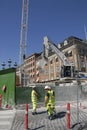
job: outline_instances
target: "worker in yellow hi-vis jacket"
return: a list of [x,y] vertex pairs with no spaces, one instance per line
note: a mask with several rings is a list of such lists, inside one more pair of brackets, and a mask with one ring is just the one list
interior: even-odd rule
[[45,105],[49,119],[53,119],[55,114],[56,114],[55,105],[55,94],[53,90],[52,90],[50,86],[45,86],[46,93],[45,96]]
[[32,113],[33,115],[37,114],[37,110],[36,112],[37,106],[37,102],[38,94],[36,90],[36,87],[34,86],[32,87],[31,98],[33,110]]

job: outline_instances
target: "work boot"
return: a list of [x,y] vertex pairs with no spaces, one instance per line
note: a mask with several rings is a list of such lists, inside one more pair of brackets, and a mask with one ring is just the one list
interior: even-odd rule
[[38,113],[36,112],[32,112],[32,115],[36,115]]
[[52,114],[48,116],[49,121],[50,120],[53,120],[54,119]]

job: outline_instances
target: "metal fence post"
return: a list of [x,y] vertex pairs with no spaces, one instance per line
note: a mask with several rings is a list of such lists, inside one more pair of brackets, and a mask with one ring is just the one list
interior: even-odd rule
[[70,130],[70,103],[67,103],[67,130]]
[[28,104],[26,102],[25,107],[25,130],[28,130]]

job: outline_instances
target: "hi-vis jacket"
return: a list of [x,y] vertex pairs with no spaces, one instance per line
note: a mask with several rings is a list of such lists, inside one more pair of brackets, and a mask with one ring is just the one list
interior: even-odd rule
[[31,96],[32,102],[37,102],[37,95],[35,94],[35,90],[32,90]]
[[50,104],[55,105],[55,95],[53,90],[49,90],[48,92],[49,96],[49,100],[48,103],[52,103]]

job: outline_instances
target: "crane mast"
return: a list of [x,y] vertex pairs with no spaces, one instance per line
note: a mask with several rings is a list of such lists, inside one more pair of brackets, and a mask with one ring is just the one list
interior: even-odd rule
[[20,40],[20,57],[19,61],[20,67],[24,62],[24,60],[26,56],[26,46],[27,38],[27,34],[28,20],[28,0],[23,0],[22,3],[22,13],[21,26]]
[[20,50],[19,63],[19,67],[20,65],[19,70],[20,74],[19,78],[20,76],[20,81],[19,81],[21,86],[25,86],[25,74],[24,67],[21,66],[24,65],[24,60],[26,57],[26,51],[27,39],[27,35],[28,21],[28,4],[29,0],[22,0],[22,14],[21,25],[20,40]]

